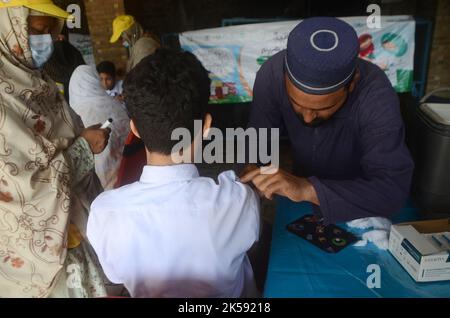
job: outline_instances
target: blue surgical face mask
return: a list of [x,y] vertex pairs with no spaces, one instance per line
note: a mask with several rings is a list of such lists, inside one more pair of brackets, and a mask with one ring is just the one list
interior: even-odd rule
[[31,50],[34,63],[37,68],[42,68],[45,63],[49,60],[53,53],[54,48],[53,44],[53,40],[50,34],[44,34],[40,35],[29,35],[29,45]]

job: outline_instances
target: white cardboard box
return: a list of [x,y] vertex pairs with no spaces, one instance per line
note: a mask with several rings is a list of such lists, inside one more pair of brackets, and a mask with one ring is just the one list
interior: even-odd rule
[[425,234],[435,233],[450,232],[450,219],[422,221],[392,225],[389,240],[389,251],[400,263],[412,277],[416,282],[426,282],[450,280],[450,252],[445,248],[440,248],[429,240]]

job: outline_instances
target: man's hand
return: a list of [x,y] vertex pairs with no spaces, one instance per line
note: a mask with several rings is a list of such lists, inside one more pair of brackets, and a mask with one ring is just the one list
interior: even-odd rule
[[107,146],[111,130],[109,128],[105,129],[100,129],[101,125],[102,124],[98,124],[87,128],[82,131],[80,135],[82,137],[89,143],[91,150],[94,154],[98,154],[102,152]]
[[308,201],[313,203],[319,206],[319,201],[315,190],[311,183],[306,178],[298,177],[279,169],[275,174],[262,174],[260,169],[254,166],[244,169],[244,174],[240,177],[241,182],[245,183],[252,182],[258,190],[260,194],[268,199],[272,199],[273,195],[276,194],[286,197],[295,202]]

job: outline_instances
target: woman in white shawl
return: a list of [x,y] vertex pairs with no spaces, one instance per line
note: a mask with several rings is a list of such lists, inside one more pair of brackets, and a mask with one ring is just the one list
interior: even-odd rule
[[84,128],[79,118],[70,108],[54,83],[42,70],[42,66],[51,55],[52,35],[59,34],[63,20],[68,14],[50,1],[33,2],[30,6],[21,1],[11,0],[0,2],[0,297],[101,297],[107,295],[102,272],[90,245],[84,237],[90,203],[102,190],[94,169],[94,153],[99,153],[106,147],[108,132],[97,128]]
[[109,96],[101,86],[100,79],[98,74],[93,66],[82,65],[77,68],[72,75],[69,86],[70,105],[75,112],[80,116],[85,126],[90,126],[100,122],[102,123],[111,118],[113,121],[110,127],[111,131],[110,139],[106,148],[101,154],[95,156],[95,169],[104,189],[112,189],[117,181],[117,177],[125,141],[130,130],[129,125],[130,120],[122,103],[121,103]]

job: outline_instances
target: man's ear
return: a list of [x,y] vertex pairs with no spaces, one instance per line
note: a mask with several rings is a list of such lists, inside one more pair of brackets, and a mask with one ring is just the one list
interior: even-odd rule
[[206,138],[209,134],[209,129],[211,128],[212,122],[212,118],[211,114],[207,113],[205,116],[203,124],[203,137]]
[[132,131],[134,135],[140,139],[141,138],[138,132],[134,122],[133,120],[130,120],[130,125],[131,131]]
[[352,92],[354,89],[361,76],[360,75],[359,69],[356,69],[354,77],[349,87],[349,92]]

